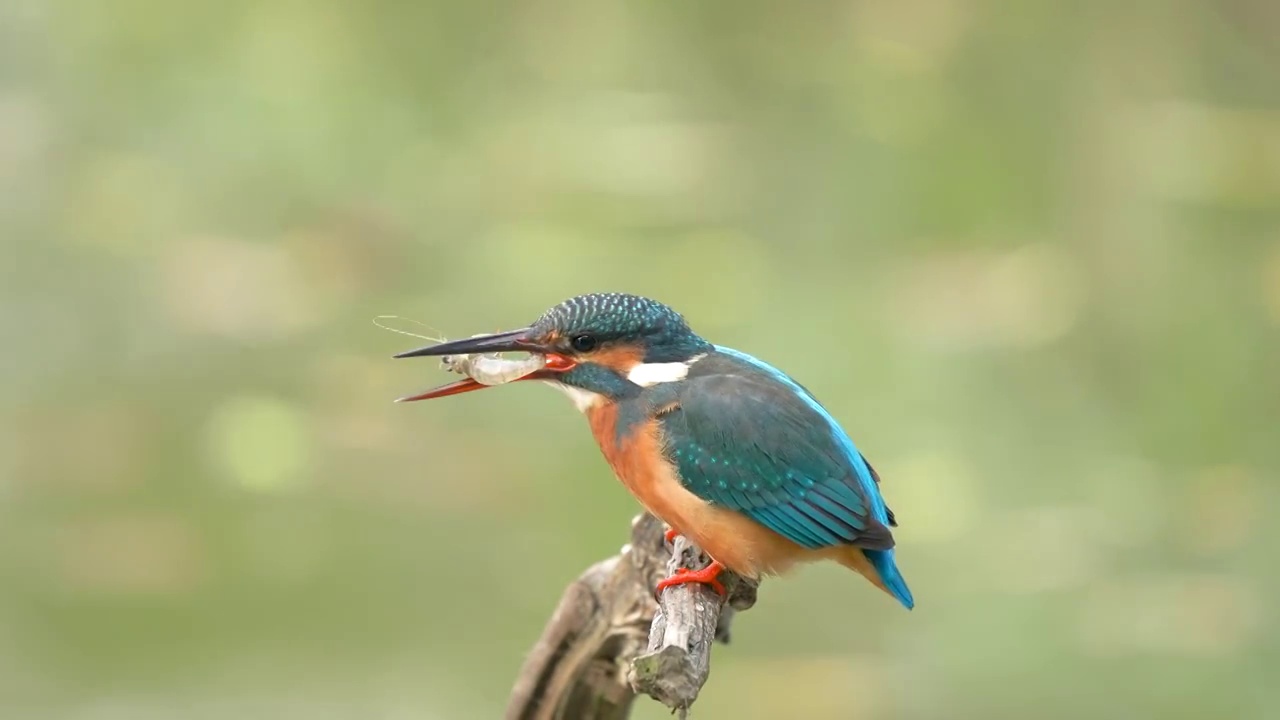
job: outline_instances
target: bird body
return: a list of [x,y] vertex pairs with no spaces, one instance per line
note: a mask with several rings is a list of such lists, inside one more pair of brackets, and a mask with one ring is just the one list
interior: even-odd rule
[[[881,495],[878,476],[838,423],[806,389],[776,368],[748,354],[708,342],[689,330],[682,317],[658,302],[632,295],[598,294],[575,297],[551,309],[529,328],[493,337],[502,347],[546,353],[555,368],[534,375],[567,394],[587,419],[591,432],[613,473],[643,507],[704,550],[717,564],[749,579],[780,575],[799,564],[830,559],[860,574],[910,609],[915,601],[896,564],[892,531],[897,521]],[[465,352],[476,345],[475,339],[424,348],[400,356]],[[413,398],[436,397],[472,389],[463,382]]]
[[[909,607],[914,603],[893,559],[890,512],[881,499],[872,470],[835,422],[805,390],[781,372],[744,353],[719,346],[690,364],[681,378],[655,384],[614,403],[599,395],[583,408],[596,441],[617,478],[645,508],[735,573],[752,579],[783,574],[798,564],[830,559],[856,571]],[[827,474],[805,473],[805,465],[816,465]],[[821,460],[804,459],[802,453],[819,453]]]

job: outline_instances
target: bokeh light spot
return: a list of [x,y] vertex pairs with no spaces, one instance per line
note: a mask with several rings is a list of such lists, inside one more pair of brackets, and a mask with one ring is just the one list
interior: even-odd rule
[[1101,654],[1151,654],[1197,656],[1218,656],[1234,652],[1250,641],[1259,622],[1260,604],[1256,592],[1240,578],[1223,575],[1199,575],[1190,573],[1131,577],[1098,587],[1081,607],[1080,641],[1088,650]]
[[1087,295],[1083,275],[1075,261],[1060,247],[1046,243],[1025,244],[1007,252],[938,252],[905,266],[897,280],[890,287],[889,317],[906,342],[954,351],[1007,347],[1034,347],[1050,343],[1067,335],[1077,324]]
[[173,242],[166,249],[166,256],[157,267],[162,296],[167,308],[184,331],[228,337],[240,340],[259,339],[276,340],[289,333],[302,330],[318,321],[318,313],[292,257],[280,245],[261,245],[241,240],[203,237]]
[[292,405],[270,398],[242,397],[228,401],[216,409],[208,425],[208,445],[214,461],[225,474],[242,487],[255,491],[272,492],[296,488],[304,481],[310,450],[310,441],[302,414]]

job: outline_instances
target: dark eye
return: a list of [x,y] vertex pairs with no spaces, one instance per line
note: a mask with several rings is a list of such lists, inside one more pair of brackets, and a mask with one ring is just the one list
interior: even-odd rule
[[597,341],[594,336],[587,334],[580,334],[572,337],[570,341],[571,347],[576,351],[582,353],[591,352],[597,345]]

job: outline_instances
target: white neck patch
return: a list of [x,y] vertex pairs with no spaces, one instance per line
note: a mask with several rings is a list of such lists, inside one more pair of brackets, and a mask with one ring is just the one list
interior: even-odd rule
[[575,406],[581,412],[585,412],[590,409],[601,404],[606,399],[602,395],[580,388],[552,381],[544,381],[549,385],[556,388],[568,396]]
[[642,387],[649,387],[657,384],[682,380],[686,377],[693,363],[700,359],[705,355],[697,355],[685,362],[649,363],[640,363],[631,368],[627,375],[629,381]]

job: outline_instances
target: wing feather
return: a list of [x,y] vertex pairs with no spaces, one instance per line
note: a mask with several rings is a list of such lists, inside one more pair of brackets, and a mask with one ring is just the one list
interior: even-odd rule
[[866,496],[869,488],[878,493],[877,482],[862,482],[857,465],[835,434],[844,432],[784,384],[758,372],[720,373],[688,378],[677,387],[678,404],[665,406],[666,413],[660,415],[668,458],[676,465],[685,488],[707,501],[742,513],[798,544],[812,549],[849,543],[866,549],[890,549],[895,544],[889,527],[875,517],[872,508],[883,500]]

